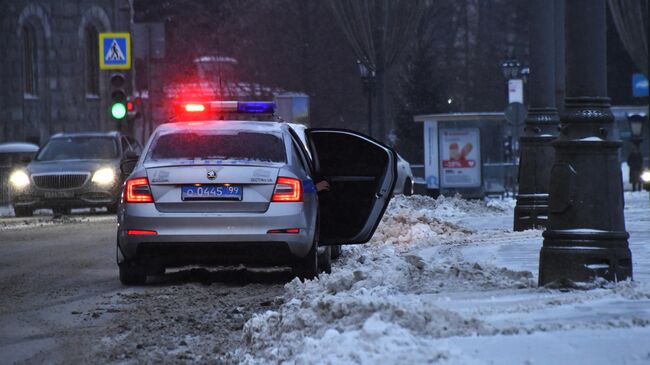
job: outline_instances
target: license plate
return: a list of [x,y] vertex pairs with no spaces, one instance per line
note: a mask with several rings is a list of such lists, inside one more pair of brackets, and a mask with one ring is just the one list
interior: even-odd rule
[[70,191],[46,191],[45,193],[44,191],[44,196],[46,199],[61,198],[70,198],[74,197],[74,192]]
[[242,187],[239,185],[204,185],[196,186],[193,185],[189,186],[182,186],[181,195],[182,200],[242,200]]

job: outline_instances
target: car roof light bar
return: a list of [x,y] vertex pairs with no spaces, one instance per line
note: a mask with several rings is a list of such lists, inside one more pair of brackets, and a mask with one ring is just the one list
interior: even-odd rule
[[207,111],[216,112],[220,112],[249,113],[254,114],[261,113],[272,114],[275,112],[276,106],[274,102],[248,101],[190,101],[178,103],[185,112],[196,112],[198,113]]

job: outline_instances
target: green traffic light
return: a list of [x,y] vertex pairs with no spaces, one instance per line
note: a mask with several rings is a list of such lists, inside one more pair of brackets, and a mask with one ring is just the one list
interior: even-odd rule
[[117,102],[112,105],[111,110],[111,114],[114,119],[116,119],[120,120],[124,118],[126,116],[127,112],[125,104],[120,102]]

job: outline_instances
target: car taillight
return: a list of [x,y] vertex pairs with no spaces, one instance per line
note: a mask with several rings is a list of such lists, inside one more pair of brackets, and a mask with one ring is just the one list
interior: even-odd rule
[[267,233],[281,233],[296,234],[300,233],[300,229],[298,228],[289,228],[287,229],[272,229],[267,231]]
[[127,234],[130,235],[157,235],[157,233],[156,231],[148,230],[127,230]]
[[150,189],[148,179],[145,177],[128,180],[126,183],[124,197],[125,202],[130,203],[149,203],[153,202],[153,197]]
[[285,177],[278,177],[274,192],[272,198],[272,202],[302,202],[302,185],[301,180],[293,178]]

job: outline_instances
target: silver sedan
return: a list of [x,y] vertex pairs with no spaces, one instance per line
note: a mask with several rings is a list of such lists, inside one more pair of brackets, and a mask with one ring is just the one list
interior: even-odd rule
[[[134,166],[121,165],[130,175],[124,185],[123,198],[118,211],[117,260],[122,284],[144,284],[148,275],[164,272],[165,268],[192,265],[244,264],[256,266],[282,265],[291,267],[298,278],[309,279],[318,274],[318,246],[364,243],[370,239],[386,208],[396,181],[396,155],[393,150],[365,136],[346,130],[305,129],[302,139],[288,123],[231,121],[190,122],[162,124],[153,134]],[[316,184],[321,181],[329,182],[329,191],[317,194]]]

